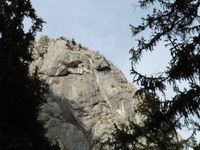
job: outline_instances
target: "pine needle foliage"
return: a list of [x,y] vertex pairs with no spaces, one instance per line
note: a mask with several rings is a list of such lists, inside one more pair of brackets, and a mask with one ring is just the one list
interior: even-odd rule
[[[45,83],[39,79],[36,73],[32,75],[29,74],[29,65],[33,59],[32,58],[32,50],[33,46],[30,46],[34,39],[37,32],[41,31],[44,21],[36,15],[35,11],[31,4],[30,0],[0,0],[0,149],[3,150],[56,150],[57,146],[51,144],[51,142],[45,136],[46,131],[41,121],[38,121],[38,114],[40,110],[40,106],[45,102],[44,93],[47,92],[47,87]],[[25,33],[24,26],[24,19],[31,19],[31,26],[29,30]]]
[[[137,45],[130,50],[132,66],[131,73],[133,76],[133,82],[138,84],[141,88],[136,92],[136,96],[143,99],[138,105],[137,111],[143,116],[143,123],[141,124],[130,123],[129,132],[123,127],[116,126],[116,130],[114,134],[115,138],[113,144],[116,149],[142,149],[175,150],[192,148],[195,149],[199,149],[199,145],[193,136],[200,130],[199,122],[200,116],[200,15],[199,7],[200,5],[200,0],[139,0],[138,2],[141,8],[145,10],[152,10],[146,17],[142,18],[141,24],[137,26],[130,26],[134,37],[137,37]],[[142,59],[143,54],[149,51],[153,53],[157,46],[160,42],[165,45],[165,49],[158,49],[161,51],[169,51],[171,55],[171,58],[168,64],[162,73],[150,76],[144,75],[138,72],[136,68],[137,65]],[[188,139],[184,140],[180,138],[176,130],[184,127],[193,131],[191,135]],[[172,98],[166,98],[165,94],[169,85],[173,88]],[[164,97],[158,97],[159,93],[163,93]],[[145,32],[150,33],[149,37],[146,36]],[[180,88],[180,85],[185,86],[185,88]]]

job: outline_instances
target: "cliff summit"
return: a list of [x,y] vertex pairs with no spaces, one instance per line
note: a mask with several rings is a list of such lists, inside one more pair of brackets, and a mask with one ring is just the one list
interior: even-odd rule
[[50,91],[48,95],[46,95],[47,99],[47,103],[42,107],[42,111],[39,118],[44,121],[47,129],[48,129],[47,136],[59,142],[59,144],[62,150],[91,150],[89,149],[98,150],[101,146],[101,142],[103,142],[110,136],[114,129],[114,124],[126,123],[129,118],[134,121],[138,121],[138,115],[133,111],[138,101],[132,98],[136,90],[132,85],[128,83],[122,72],[113,65],[97,52],[91,51],[79,44],[77,44],[74,40],[69,40],[63,37],[56,39],[51,39],[45,36],[42,36],[39,41],[35,43],[33,54],[34,58],[34,62],[30,66],[30,72],[33,72],[37,66],[39,76],[46,81],[49,86]]

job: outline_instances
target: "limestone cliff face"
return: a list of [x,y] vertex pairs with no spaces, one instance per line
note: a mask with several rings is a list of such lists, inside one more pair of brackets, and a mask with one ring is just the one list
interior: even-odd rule
[[137,101],[132,98],[136,88],[129,84],[123,74],[117,68],[107,61],[104,57],[97,53],[89,50],[74,42],[62,38],[55,40],[44,36],[35,44],[34,57],[35,61],[30,66],[31,72],[38,66],[38,73],[41,78],[45,79],[49,86],[50,92],[47,96],[48,102],[43,107],[40,118],[46,122],[45,126],[48,128],[48,136],[58,141],[62,150],[88,150],[92,149],[96,150],[100,149],[100,143],[108,138],[114,129],[113,124],[125,123],[128,117],[135,121],[136,117],[134,113],[134,106],[136,106]]

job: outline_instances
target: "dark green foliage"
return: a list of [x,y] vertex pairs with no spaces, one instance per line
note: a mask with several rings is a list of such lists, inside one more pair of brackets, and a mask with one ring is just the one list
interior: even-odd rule
[[[115,140],[115,145],[119,146],[115,149],[126,149],[127,142],[133,144],[133,149],[181,149],[191,147],[195,149],[199,149],[199,145],[191,144],[195,133],[200,130],[199,122],[200,116],[200,37],[200,13],[199,9],[200,4],[200,0],[139,0],[140,7],[144,9],[152,10],[151,13],[146,16],[146,18],[142,18],[142,23],[137,26],[131,26],[133,36],[137,36],[137,42],[138,40],[137,47],[130,49],[132,65],[131,74],[133,74],[134,78],[133,82],[138,84],[141,87],[135,95],[143,99],[138,106],[137,111],[142,114],[144,123],[137,125],[133,123],[131,125],[133,132],[128,136],[132,138],[127,138],[126,142],[122,138],[126,133],[118,127],[116,127]],[[136,65],[142,58],[143,53],[147,51],[153,52],[157,47],[156,47],[159,42],[165,44],[165,50],[169,50],[171,55],[171,59],[168,66],[162,69],[165,71],[154,76],[148,76],[140,74],[136,69]],[[181,129],[184,127],[189,128],[193,130],[193,133],[189,139],[183,140],[177,139],[177,129]],[[170,86],[174,89],[172,95],[175,95],[171,99],[167,99],[165,95],[168,86]],[[138,36],[143,35],[144,31],[148,32],[151,36],[142,36],[138,38]],[[163,97],[158,98],[158,93],[163,93]],[[140,142],[141,137],[145,139],[143,143]],[[180,88],[180,85],[185,86],[185,88]]]
[[[36,74],[31,76],[29,73],[29,65],[32,60],[32,52],[31,42],[33,42],[37,31],[41,31],[43,22],[43,20],[36,15],[35,11],[32,7],[30,0],[0,0],[0,150],[54,150],[58,148],[51,145],[48,139],[44,136],[46,131],[43,126],[43,123],[37,120],[40,107],[45,101],[44,97],[44,93],[47,92],[47,87],[43,81],[40,81]],[[27,33],[25,32],[23,22],[27,18],[32,20],[32,25]]]

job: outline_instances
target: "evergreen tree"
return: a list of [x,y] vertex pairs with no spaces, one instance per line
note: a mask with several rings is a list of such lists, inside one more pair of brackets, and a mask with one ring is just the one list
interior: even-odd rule
[[[44,93],[47,92],[47,87],[44,82],[39,80],[38,76],[36,74],[32,75],[29,74],[29,65],[33,59],[32,58],[32,51],[31,42],[33,42],[37,31],[41,31],[44,21],[35,14],[35,11],[32,6],[30,0],[0,0],[0,150],[50,150],[57,149],[57,147],[52,145],[49,141],[45,136],[46,132],[41,121],[38,121],[38,114],[40,110],[40,106],[45,102]],[[25,19],[30,19],[32,24],[29,31],[25,32],[24,29],[24,23],[23,25]]]
[[[141,88],[136,92],[136,96],[140,97],[143,100],[139,103],[137,111],[142,114],[144,123],[140,124],[136,124],[132,121],[129,127],[116,127],[115,138],[112,142],[116,149],[131,149],[130,144],[133,149],[156,149],[160,150],[171,149],[181,149],[191,147],[195,149],[199,149],[199,144],[195,141],[194,136],[195,132],[200,130],[200,126],[199,122],[200,116],[200,40],[200,13],[199,9],[200,4],[200,0],[139,0],[140,7],[144,9],[153,10],[144,18],[142,18],[142,23],[137,26],[131,26],[133,36],[137,36],[138,45],[130,50],[132,65],[131,73],[133,76],[133,82],[138,84]],[[152,76],[143,75],[136,70],[136,64],[141,60],[144,53],[148,51],[153,52],[160,41],[165,44],[165,49],[160,49],[160,51],[169,50],[171,55],[171,59],[167,67],[163,68],[163,72]],[[183,127],[190,129],[193,131],[190,138],[186,140],[182,140],[178,138],[177,129],[182,129]],[[165,94],[168,86],[172,86],[174,96],[171,98],[166,98]],[[149,37],[145,34],[141,34],[145,32],[149,33]],[[158,97],[159,93],[163,93],[163,96]],[[180,89],[180,85],[186,87]]]

